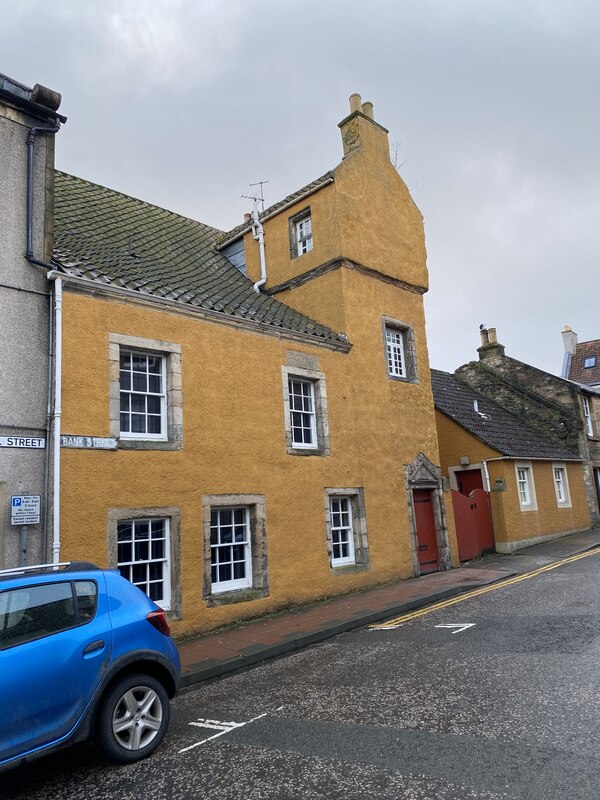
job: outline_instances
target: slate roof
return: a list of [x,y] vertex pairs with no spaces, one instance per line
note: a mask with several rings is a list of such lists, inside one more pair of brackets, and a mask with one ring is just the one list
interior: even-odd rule
[[[334,174],[332,170],[328,172],[291,194],[259,213],[259,219],[262,220],[272,216],[285,207],[291,205],[302,197],[310,194],[334,180]],[[218,244],[218,248],[222,248],[234,241],[241,235],[250,229],[251,225],[245,222],[225,233],[222,237]]]
[[[573,381],[581,384],[594,386],[600,384],[600,340],[593,340],[585,342],[577,343],[575,353],[571,355],[567,378]],[[595,358],[595,365],[590,367],[584,367],[585,359]]]
[[57,170],[55,186],[55,234],[54,261],[69,275],[80,277],[236,317],[265,326],[306,335],[348,349],[347,338],[267,295],[255,293],[253,282],[232,265],[214,246],[223,235],[222,231],[129,196],[67,174]]
[[[452,374],[437,370],[431,370],[433,395],[436,408],[478,439],[503,455],[514,458],[565,460],[580,460],[577,454],[544,438],[540,433],[524,424],[518,417],[512,415],[497,404],[454,378]],[[474,401],[477,401],[478,411],[474,409]]]

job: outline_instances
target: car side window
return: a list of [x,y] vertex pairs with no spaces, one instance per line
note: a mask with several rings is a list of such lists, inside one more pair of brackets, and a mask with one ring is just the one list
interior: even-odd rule
[[5,591],[0,594],[0,649],[4,649],[73,627],[78,624],[78,617],[75,607],[71,582],[22,587]]
[[97,584],[93,581],[75,581],[75,588],[79,619],[79,624],[83,624],[93,619],[96,613],[97,601]]

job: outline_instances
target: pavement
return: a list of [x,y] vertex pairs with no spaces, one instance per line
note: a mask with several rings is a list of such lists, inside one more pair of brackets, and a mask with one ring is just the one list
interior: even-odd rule
[[190,686],[320,642],[344,632],[383,620],[433,603],[540,567],[600,546],[600,527],[523,549],[510,554],[492,554],[464,564],[459,568],[380,586],[279,613],[201,636],[178,642],[182,665],[181,686]]

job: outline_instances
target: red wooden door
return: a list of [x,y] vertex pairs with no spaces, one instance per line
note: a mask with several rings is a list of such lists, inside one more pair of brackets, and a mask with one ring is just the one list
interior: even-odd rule
[[413,501],[415,514],[420,572],[422,574],[438,571],[439,565],[437,538],[431,490],[423,489],[413,489]]
[[459,492],[464,495],[467,496],[476,489],[483,489],[483,483],[482,474],[480,469],[472,469],[468,470],[455,471],[456,480]]
[[494,550],[495,542],[488,494],[482,489],[474,489],[467,498],[461,492],[452,490],[452,496],[457,538],[459,557],[461,561],[471,560],[478,557],[484,552]]

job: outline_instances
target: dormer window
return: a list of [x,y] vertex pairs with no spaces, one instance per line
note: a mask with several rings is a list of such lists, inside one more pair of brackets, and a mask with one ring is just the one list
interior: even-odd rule
[[311,212],[309,208],[290,219],[290,246],[292,258],[300,256],[309,252],[313,249],[313,238]]

